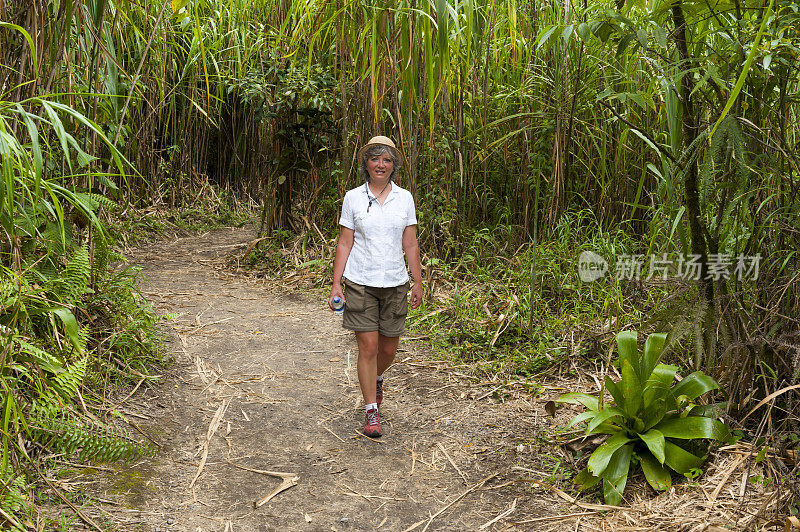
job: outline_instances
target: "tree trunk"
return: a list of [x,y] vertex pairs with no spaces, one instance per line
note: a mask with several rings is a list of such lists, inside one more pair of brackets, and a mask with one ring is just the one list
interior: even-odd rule
[[[713,357],[715,343],[714,326],[715,321],[714,290],[713,282],[707,278],[708,266],[706,231],[703,222],[699,199],[697,158],[689,157],[685,171],[684,188],[686,208],[690,226],[692,253],[698,257],[701,265],[698,286],[701,299],[706,303],[706,312],[704,327],[704,335],[705,353],[707,357]],[[692,97],[694,82],[690,71],[691,63],[689,56],[685,31],[686,24],[680,0],[672,5],[672,14],[675,27],[674,35],[682,71],[680,91],[683,106],[682,123],[684,150],[693,145],[699,134],[696,114]],[[695,359],[695,368],[701,365],[699,352]],[[701,149],[698,145],[692,149]]]

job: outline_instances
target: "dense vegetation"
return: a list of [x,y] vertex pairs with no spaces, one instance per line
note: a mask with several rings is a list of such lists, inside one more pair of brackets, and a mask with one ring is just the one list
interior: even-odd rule
[[[194,212],[203,198],[229,195],[261,206],[261,228],[268,237],[249,257],[286,267],[274,252],[283,245],[300,255],[295,264],[315,268],[324,283],[340,197],[357,183],[354,151],[373,134],[391,135],[399,144],[407,162],[402,183],[416,195],[427,278],[435,296],[416,318],[463,358],[487,362],[487,368],[537,375],[569,354],[604,360],[608,334],[630,326],[669,332],[672,362],[710,374],[722,384],[731,421],[745,414],[762,398],[798,383],[797,335],[800,159],[800,6],[789,0],[555,2],[447,0],[378,2],[239,0],[13,0],[0,3],[0,153],[2,157],[0,225],[3,420],[0,477],[6,494],[24,493],[24,441],[37,442],[38,454],[62,448],[134,452],[122,435],[108,435],[113,444],[63,442],[54,423],[100,423],[71,406],[79,390],[83,378],[97,384],[142,373],[151,352],[151,316],[141,309],[129,274],[109,271],[113,235],[107,223],[131,223],[137,209],[155,207]],[[798,434],[797,390],[780,393],[749,436]],[[589,284],[578,279],[577,256],[591,250],[610,263],[609,276]],[[25,497],[17,497],[11,509],[24,515]],[[760,256],[757,273],[752,259],[736,270],[738,259]],[[798,476],[782,469],[784,480]]]

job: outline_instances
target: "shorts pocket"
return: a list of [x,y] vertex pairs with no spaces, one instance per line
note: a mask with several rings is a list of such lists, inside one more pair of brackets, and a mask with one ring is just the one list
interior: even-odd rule
[[396,319],[405,319],[408,312],[408,293],[410,289],[410,285],[408,282],[396,288],[395,300],[393,302],[393,314]]
[[348,281],[345,281],[344,285],[345,289],[344,293],[345,297],[345,310],[352,312],[364,312],[366,306],[365,287]]

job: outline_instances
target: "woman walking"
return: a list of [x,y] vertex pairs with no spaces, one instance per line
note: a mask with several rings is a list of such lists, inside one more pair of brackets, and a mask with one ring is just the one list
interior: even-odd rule
[[334,259],[333,282],[328,304],[333,309],[333,299],[338,296],[346,301],[342,327],[354,331],[359,350],[357,366],[360,387],[366,406],[364,433],[371,437],[381,437],[379,407],[382,401],[383,373],[394,361],[400,336],[405,332],[405,320],[408,308],[409,278],[403,253],[406,257],[414,280],[410,296],[411,308],[417,308],[422,302],[421,264],[416,234],[417,221],[413,196],[393,182],[402,163],[393,140],[383,136],[375,136],[358,153],[359,172],[365,183],[347,192],[343,201],[340,221],[340,234]]

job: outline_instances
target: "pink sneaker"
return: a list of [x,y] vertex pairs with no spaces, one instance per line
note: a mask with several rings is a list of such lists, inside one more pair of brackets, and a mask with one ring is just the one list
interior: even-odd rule
[[380,423],[380,417],[378,409],[374,408],[367,411],[366,414],[364,428],[364,434],[369,437],[376,438],[381,437],[382,433]]

